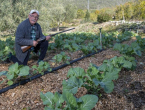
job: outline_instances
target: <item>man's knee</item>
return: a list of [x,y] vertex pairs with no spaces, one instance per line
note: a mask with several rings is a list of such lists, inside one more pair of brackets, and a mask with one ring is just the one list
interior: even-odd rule
[[48,46],[48,41],[44,41],[42,45],[47,46]]
[[42,43],[41,41],[41,46],[39,47],[44,48],[48,48],[48,41],[43,41]]

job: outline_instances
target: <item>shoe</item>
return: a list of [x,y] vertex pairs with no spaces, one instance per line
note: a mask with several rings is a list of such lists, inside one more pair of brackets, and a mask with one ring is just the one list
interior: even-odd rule
[[5,61],[4,59],[4,63],[10,63],[11,61],[8,57]]
[[11,61],[12,55],[11,51],[7,56],[8,58],[3,62],[7,63],[10,63]]
[[11,51],[7,56],[10,60],[12,56],[12,55]]

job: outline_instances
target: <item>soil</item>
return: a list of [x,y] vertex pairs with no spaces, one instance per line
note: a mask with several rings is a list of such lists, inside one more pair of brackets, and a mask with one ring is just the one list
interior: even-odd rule
[[[121,56],[119,52],[114,50],[110,48],[103,51],[90,57],[88,57],[84,59],[74,63],[73,64],[66,67],[45,75],[41,77],[31,81],[24,85],[21,85],[13,89],[11,89],[4,93],[0,94],[0,110],[43,110],[44,106],[42,101],[40,97],[40,92],[46,93],[47,92],[51,92],[55,93],[57,91],[62,91],[62,80],[67,79],[66,74],[67,76],[68,70],[72,67],[80,67],[86,70],[87,70],[91,62],[92,63],[98,66],[100,66],[103,62],[104,60],[112,58],[115,56]],[[119,77],[118,79],[114,81],[115,87],[112,93],[108,94],[103,92],[99,93],[102,95],[99,98],[99,100],[95,106],[92,110],[145,110],[145,51],[140,58],[136,56],[135,57],[137,61],[137,66],[135,70],[133,71],[128,70],[124,69],[119,73]],[[80,88],[77,93],[75,97],[80,97],[86,94],[88,94],[85,88]],[[83,54],[79,51],[72,54],[71,55],[72,60],[81,57]],[[55,53],[53,52],[48,52],[44,60],[44,61],[48,61],[51,60]],[[36,65],[37,59],[37,57],[32,57],[30,61],[28,63],[29,66]],[[7,70],[9,65],[13,64],[11,63],[7,64],[0,64],[0,71]],[[0,85],[0,88],[3,88],[7,85]],[[128,44],[133,41],[130,41],[124,42]],[[59,65],[54,65],[57,66]]]

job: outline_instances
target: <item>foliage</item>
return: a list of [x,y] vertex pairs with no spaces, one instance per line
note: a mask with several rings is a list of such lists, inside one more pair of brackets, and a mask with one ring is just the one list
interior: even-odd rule
[[85,19],[87,22],[90,18],[90,14],[88,10],[87,10],[85,15]]
[[141,36],[136,36],[136,40],[137,38],[136,43],[138,43],[138,44],[142,49],[143,51],[145,48],[145,38],[141,38]]
[[1,49],[0,54],[0,61],[4,61],[8,58],[8,54],[11,52],[13,54],[15,54],[14,49],[14,40],[12,38],[14,37],[10,36],[8,38],[7,37],[5,41],[1,40],[0,41],[0,51]]
[[[98,100],[98,97],[94,95],[85,95],[79,98],[77,98],[71,93],[67,91],[63,91],[63,93],[61,94],[57,92],[54,93],[54,94],[50,92],[48,92],[44,94],[41,91],[40,96],[42,100],[44,105],[46,105],[44,109],[45,110],[63,110],[61,109],[66,110],[77,110],[75,109],[82,110],[90,110],[94,107]],[[64,104],[65,102],[65,106]]]
[[141,51],[142,50],[141,47],[138,45],[139,44],[134,42],[130,45],[132,46],[130,46],[126,44],[115,44],[113,48],[115,49],[113,50],[118,50],[121,52],[119,53],[125,54],[130,56],[135,54],[136,55],[140,56],[140,58],[142,54]]
[[124,15],[125,19],[132,19],[133,15],[133,10],[134,12],[133,7],[133,3],[131,2],[129,2],[125,4],[124,9]]
[[68,60],[71,58],[66,55],[65,56],[65,52],[60,52],[62,53],[55,55],[52,59],[54,60],[52,61],[58,63],[63,62],[61,61],[68,63],[66,64],[70,64]]
[[65,16],[65,20],[63,21],[70,23],[73,19],[77,17],[77,7],[71,4],[68,4],[65,8],[66,11]]
[[118,6],[117,5],[115,12],[115,19],[119,20],[123,20],[123,18],[124,10],[122,5]]
[[14,63],[16,64],[11,65],[5,75],[6,75],[8,82],[7,83],[8,85],[12,85],[16,80],[16,79],[21,77],[25,77],[29,75],[29,67],[28,66],[18,65],[18,63]]
[[58,3],[56,4],[52,3],[50,6],[52,7],[48,8],[50,9],[49,12],[49,13],[51,17],[49,18],[52,23],[56,23],[57,25],[57,31],[59,31],[59,29],[60,23],[64,21],[65,17],[66,10],[65,9],[63,5]]
[[110,20],[111,20],[111,16],[107,13],[103,12],[104,13],[100,13],[97,17],[97,20],[99,23],[106,22]]
[[94,11],[93,13],[90,13],[90,20],[95,21],[97,20],[97,15]]
[[36,74],[37,72],[42,74],[43,75],[45,71],[51,71],[51,69],[49,63],[41,61],[40,61],[38,66],[34,65],[32,66],[33,70],[33,73]]
[[78,19],[83,18],[85,17],[85,13],[82,9],[78,9],[77,12],[77,17]]

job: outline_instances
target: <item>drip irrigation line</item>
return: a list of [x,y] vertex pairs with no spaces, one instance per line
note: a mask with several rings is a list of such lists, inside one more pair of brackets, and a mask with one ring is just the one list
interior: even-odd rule
[[93,55],[103,51],[104,49],[100,50],[98,52],[94,52],[85,56],[79,58],[74,60],[70,61],[70,64],[66,64],[66,63],[57,67],[54,68],[50,71],[45,71],[43,75],[39,74],[38,74],[27,79],[21,81],[12,85],[7,87],[0,90],[0,94],[1,94],[9,90],[10,89],[12,89],[20,85],[23,85],[29,82],[42,76],[51,72],[58,70],[67,66],[74,63],[87,57],[89,57]]

